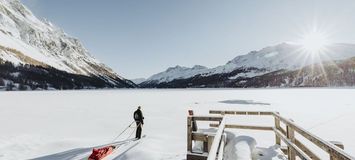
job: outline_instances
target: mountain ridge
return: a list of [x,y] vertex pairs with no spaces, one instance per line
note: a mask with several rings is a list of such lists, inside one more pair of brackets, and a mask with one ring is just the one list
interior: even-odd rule
[[92,55],[81,43],[78,39],[70,36],[64,32],[64,31],[47,20],[40,20],[18,0],[0,0],[0,59],[13,63],[15,66],[27,64],[32,66],[36,66],[48,68],[48,67],[74,74],[89,77],[98,78],[103,80],[107,87],[127,87],[129,88],[137,86],[132,82],[122,77],[115,72],[110,68],[96,59]]
[[[154,88],[164,88],[164,86],[168,88],[172,87],[175,88],[174,83],[169,83],[175,81],[179,87],[185,88],[186,87],[204,87],[208,81],[215,81],[220,78],[220,82],[214,82],[215,85],[209,85],[212,87],[224,86],[223,83],[230,83],[230,81],[234,81],[241,78],[250,78],[267,74],[273,72],[283,70],[291,71],[301,69],[309,65],[330,61],[344,60],[355,56],[355,45],[353,44],[340,43],[328,44],[328,50],[323,54],[311,54],[304,50],[301,45],[293,43],[281,43],[277,45],[265,47],[257,51],[251,51],[244,55],[240,55],[227,62],[225,65],[221,65],[213,68],[209,68],[202,70],[193,70],[187,67],[176,74],[181,75],[189,75],[187,76],[178,76],[172,77],[168,70],[159,73],[152,76],[140,84],[141,87]],[[190,80],[195,81],[199,80],[195,85],[187,83]],[[186,81],[185,85],[181,85],[182,81]],[[222,83],[218,85],[215,83]],[[230,87],[234,85],[227,85]],[[184,73],[189,72],[191,73]]]

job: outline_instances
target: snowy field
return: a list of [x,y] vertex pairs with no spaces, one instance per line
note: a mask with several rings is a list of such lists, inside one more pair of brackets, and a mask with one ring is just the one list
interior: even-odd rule
[[[147,137],[124,155],[115,159],[140,160],[180,160],[185,159],[186,147],[186,117],[188,109],[193,109],[196,114],[207,114],[209,109],[258,110],[264,110],[279,111],[281,115],[292,119],[298,124],[313,133],[326,140],[334,140],[343,142],[347,152],[354,156],[355,152],[355,89],[192,89],[184,90],[119,90],[97,91],[49,91],[27,92],[0,92],[0,160],[31,159],[50,155],[48,159],[54,159],[61,152],[99,145],[110,142],[132,121],[132,115],[137,106],[141,105],[145,120],[143,132]],[[239,134],[256,138],[257,146],[266,148],[274,145],[274,135],[266,132],[263,136],[252,132],[234,130]],[[273,121],[268,121],[245,118],[241,122],[251,121],[263,125],[273,125]]]

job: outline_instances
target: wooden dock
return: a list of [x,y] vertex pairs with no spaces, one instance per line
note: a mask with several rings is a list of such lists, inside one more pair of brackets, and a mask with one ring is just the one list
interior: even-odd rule
[[[328,142],[307,131],[293,122],[293,121],[283,117],[277,112],[251,111],[242,111],[220,110],[209,110],[210,115],[206,116],[198,116],[193,114],[193,111],[190,110],[187,119],[187,160],[223,160],[224,149],[226,142],[225,128],[241,129],[270,131],[275,133],[275,144],[279,145],[282,150],[289,160],[294,160],[298,159],[307,160],[320,160],[319,156],[311,150],[298,139],[295,137],[295,133],[312,143],[329,155],[329,160],[353,160],[355,159],[343,151],[344,147],[340,142]],[[274,124],[267,126],[257,126],[233,124],[226,124],[225,115],[232,115],[239,116],[237,115],[252,116],[272,116],[274,119]],[[197,121],[205,121],[212,122],[209,126],[218,128],[216,134],[197,132]],[[193,146],[193,142],[198,141],[203,142],[203,153],[196,153],[192,150]],[[285,147],[280,145],[285,144]]]

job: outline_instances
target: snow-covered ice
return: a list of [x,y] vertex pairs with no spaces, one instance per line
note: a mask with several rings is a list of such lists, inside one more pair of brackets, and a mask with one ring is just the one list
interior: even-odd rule
[[[346,151],[354,156],[355,152],[355,124],[355,89],[187,89],[165,90],[132,89],[127,90],[75,91],[48,91],[26,92],[0,92],[0,120],[2,124],[0,128],[0,159],[3,160],[36,158],[72,150],[108,143],[128,125],[132,122],[132,115],[137,106],[141,104],[145,119],[143,133],[147,135],[146,139],[117,159],[126,159],[131,160],[135,159],[154,160],[165,159],[180,160],[185,159],[186,147],[186,117],[188,109],[193,109],[196,114],[208,114],[209,109],[260,110],[267,110],[278,111],[286,117],[293,119],[296,123],[325,140],[343,142]],[[235,133],[237,137],[250,137],[249,142],[254,142],[258,153],[272,153],[267,150],[274,150],[274,134],[270,132],[259,132],[243,130],[227,130]],[[273,125],[271,118],[267,119],[252,117],[236,117],[235,121],[242,124]],[[270,104],[264,105],[249,103],[221,103],[222,101],[233,102],[256,102]],[[248,143],[241,141],[236,141],[240,143]]]

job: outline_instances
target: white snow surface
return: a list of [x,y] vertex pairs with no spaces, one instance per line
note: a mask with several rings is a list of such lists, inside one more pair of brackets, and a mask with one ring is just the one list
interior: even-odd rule
[[[82,148],[104,144],[109,142],[125,128],[132,120],[132,115],[138,105],[141,105],[145,120],[145,124],[143,128],[143,134],[147,135],[146,139],[120,157],[112,158],[126,160],[180,160],[185,159],[186,149],[186,118],[188,109],[193,109],[195,114],[206,115],[210,109],[256,110],[271,111],[279,111],[283,116],[293,119],[296,123],[325,140],[339,141],[344,143],[346,151],[355,156],[355,127],[353,123],[355,119],[355,89],[308,89],[188,89],[166,90],[151,90],[147,89],[137,90],[66,91],[60,91],[0,92],[0,120],[3,124],[0,128],[0,160],[14,160],[36,158],[50,155],[50,159],[55,159],[55,154]],[[274,158],[277,154],[271,154],[275,143],[275,136],[272,132],[240,130],[227,130],[234,133],[236,137],[243,140],[247,137],[254,139],[256,148],[253,152],[261,153]],[[274,124],[272,117],[237,116],[233,118],[228,118],[227,123],[232,123],[269,126]],[[207,128],[209,124],[203,123],[198,123],[199,128]],[[322,157],[329,157],[320,150],[314,150]],[[235,103],[219,103],[224,101],[237,102]],[[259,103],[237,103],[246,101]],[[259,105],[264,103],[269,105]],[[264,159],[259,157],[254,159]]]
[[[38,61],[58,69],[72,73],[86,75],[100,75],[111,74],[121,78],[109,68],[108,68],[92,56],[83,46],[78,39],[69,36],[62,30],[46,20],[41,20],[34,16],[31,11],[24,6],[19,0],[0,0],[0,46],[5,47],[19,51],[23,54]],[[12,62],[15,64],[21,63],[25,64],[27,62],[23,62],[12,53],[4,50],[0,50],[0,59]],[[106,72],[100,71],[100,69],[108,71]]]
[[[233,59],[224,65],[218,66],[214,68],[199,67],[195,67],[191,68],[178,66],[170,68],[163,72],[154,75],[147,79],[147,82],[169,82],[175,79],[184,79],[192,77],[198,75],[207,76],[217,74],[225,73],[229,73],[237,69],[242,68],[252,68],[265,69],[266,72],[257,74],[251,73],[242,73],[248,75],[245,77],[256,76],[269,72],[276,71],[281,69],[294,70],[312,64],[314,64],[326,61],[343,60],[351,57],[355,57],[355,44],[347,44],[339,43],[331,44],[327,45],[323,53],[319,54],[310,54],[305,51],[302,46],[297,44],[291,43],[283,43],[273,46],[266,47],[258,51],[252,51],[247,54],[238,56]],[[246,75],[236,75],[234,78],[245,76]],[[254,72],[252,69],[250,72]]]

